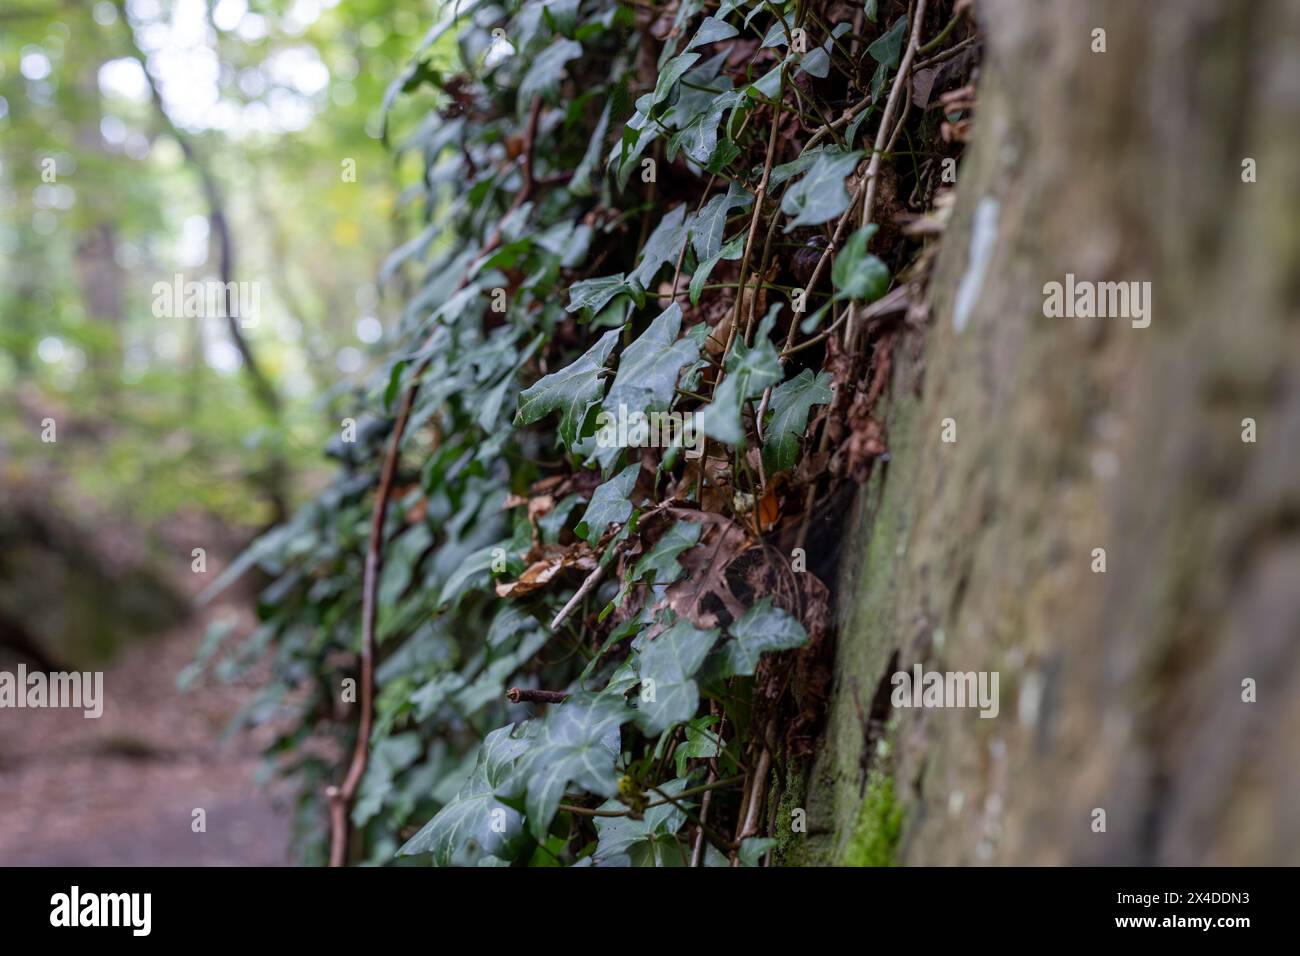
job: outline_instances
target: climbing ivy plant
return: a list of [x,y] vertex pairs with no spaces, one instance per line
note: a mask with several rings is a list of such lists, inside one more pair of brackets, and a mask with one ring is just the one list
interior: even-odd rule
[[228,676],[270,658],[270,680],[247,718],[282,729],[270,754],[300,781],[301,841],[318,861],[331,840],[333,862],[457,865],[755,865],[767,859],[780,826],[770,788],[782,762],[808,753],[828,684],[829,592],[816,571],[822,531],[809,531],[817,503],[886,451],[875,410],[887,374],[892,325],[917,306],[919,279],[896,275],[926,259],[893,220],[933,204],[931,167],[961,148],[936,132],[952,120],[915,94],[917,36],[946,13],[892,1],[675,0],[666,6],[609,0],[469,0],[448,4],[385,99],[385,134],[400,162],[419,162],[421,177],[406,199],[419,231],[384,264],[383,279],[407,300],[402,323],[385,338],[390,359],[330,454],[341,463],[335,481],[288,522],[260,538],[213,589],[256,566],[273,581],[259,597],[260,628],[217,666]]

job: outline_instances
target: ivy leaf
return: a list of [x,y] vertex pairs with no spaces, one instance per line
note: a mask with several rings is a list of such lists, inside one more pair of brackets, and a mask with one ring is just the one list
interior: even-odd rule
[[580,4],[579,0],[549,0],[543,8],[545,18],[555,32],[567,35],[571,35],[577,20],[577,14]]
[[746,232],[740,232],[715,253],[699,263],[689,283],[689,296],[692,304],[698,304],[703,288],[717,263],[724,259],[731,261],[741,258],[746,237]]
[[719,636],[719,629],[700,630],[687,620],[681,619],[643,647],[640,653],[639,674],[642,685],[642,695],[636,721],[648,734],[656,734],[693,717],[699,702],[698,686],[693,678]]
[[761,43],[762,48],[788,45],[790,34],[794,27],[791,16],[786,14],[769,28]]
[[600,311],[618,294],[626,289],[626,282],[623,272],[616,275],[589,279],[574,283],[570,288],[570,301],[565,311],[574,312],[584,309],[594,313]]
[[882,66],[892,69],[898,66],[902,49],[903,40],[907,25],[907,17],[899,17],[886,33],[877,38],[867,49],[868,54]]
[[701,523],[692,521],[678,521],[662,534],[652,549],[641,557],[634,567],[629,583],[641,580],[646,573],[652,573],[654,584],[672,584],[684,571],[676,558],[682,553],[695,545],[700,539]]
[[687,761],[694,758],[703,759],[715,758],[721,751],[721,739],[718,734],[710,729],[718,718],[712,715],[705,715],[688,722],[685,726],[685,741],[673,752],[678,776],[684,776]]
[[799,226],[817,225],[837,217],[848,208],[850,198],[843,181],[856,168],[862,151],[843,152],[829,150],[819,157],[807,175],[787,190],[782,201],[782,212],[795,217],[783,230],[788,233]]
[[728,377],[716,389],[711,403],[701,410],[699,428],[707,436],[732,446],[739,446],[745,442],[745,434],[741,419],[743,398],[742,393],[743,382],[733,377]]
[[664,216],[649,237],[641,253],[641,260],[636,269],[628,276],[628,280],[636,282],[642,289],[650,289],[659,270],[666,262],[675,262],[687,238],[689,228],[686,222],[687,206],[683,203]]
[[630,516],[633,507],[629,497],[635,485],[640,468],[639,461],[626,468],[613,478],[596,487],[587,508],[574,531],[581,538],[590,542],[597,541],[611,523],[624,524]]
[[458,866],[477,865],[485,856],[508,860],[517,852],[523,837],[523,818],[520,812],[498,798],[498,794],[508,798],[518,794],[518,782],[515,777],[514,760],[528,749],[530,742],[510,725],[490,732],[481,745],[474,770],[469,779],[453,799],[397,851],[399,856],[430,852],[435,866]]
[[835,147],[827,146],[819,146],[804,151],[792,161],[774,167],[769,177],[769,192],[787,180],[799,175],[811,167],[821,156]]
[[606,162],[614,169],[620,190],[625,188],[629,177],[637,161],[651,142],[658,138],[660,131],[658,125],[651,125],[647,114],[639,110],[625,123],[623,133],[612,147]]
[[801,441],[812,406],[831,403],[833,396],[831,389],[832,374],[820,371],[815,378],[812,369],[804,369],[799,375],[774,389],[770,401],[772,415],[764,433],[763,454],[765,466],[769,475],[793,468],[798,458]]
[[769,337],[770,330],[781,305],[775,304],[761,321],[753,348],[746,347],[742,341],[736,341],[726,363],[726,376],[716,390],[712,402],[701,410],[699,428],[705,434],[729,445],[743,445],[745,436],[741,420],[742,405],[746,400],[758,396],[769,386],[779,383],[783,376],[778,355]]
[[753,676],[762,653],[783,650],[803,646],[808,638],[803,626],[783,609],[773,606],[771,596],[763,598],[746,612],[730,629],[732,639],[725,644],[725,674],[731,675]]
[[526,782],[525,806],[529,831],[539,841],[544,839],[566,788],[572,783],[584,790],[605,797],[613,797],[619,788],[616,761],[620,752],[620,726],[635,715],[619,695],[579,695],[551,708],[537,729],[535,740],[519,761],[518,772]]
[[741,187],[733,182],[726,192],[715,195],[701,208],[692,227],[692,244],[698,259],[702,262],[721,250],[723,236],[727,219],[731,210],[737,207],[744,207],[752,204],[752,197]]
[[707,107],[670,140],[670,159],[676,148],[681,148],[689,159],[702,166],[707,166],[714,156],[718,143],[718,128],[723,115],[728,109],[732,109],[744,100],[744,93],[737,91],[728,90],[713,98]]
[[525,106],[530,103],[536,94],[549,99],[557,89],[563,75],[565,64],[583,54],[582,45],[576,41],[561,37],[539,53],[520,83],[517,96],[518,101]]
[[[676,836],[687,820],[685,813],[670,801],[646,810],[640,820],[627,816],[592,818],[598,837],[598,844],[594,855],[597,863],[625,853],[631,866],[683,866],[688,858]],[[660,786],[659,790],[674,797],[684,789],[688,781],[684,779],[677,779]],[[601,805],[600,810],[617,810],[626,809],[616,799]],[[656,801],[663,798],[651,792]]]
[[670,60],[661,68],[656,86],[647,104],[644,97],[637,101],[637,109],[648,114],[652,108],[667,99],[680,79],[702,56],[698,53],[684,53]]
[[890,275],[888,267],[876,256],[866,252],[867,244],[878,227],[873,223],[865,226],[853,233],[835,258],[832,269],[832,277],[836,299],[856,299],[870,302],[880,298],[888,290]]
[[567,524],[571,513],[582,501],[581,495],[572,494],[567,496],[557,503],[552,510],[538,519],[537,524],[544,543],[556,544]]
[[800,68],[806,73],[812,76],[823,79],[829,75],[830,67],[830,58],[827,50],[819,47],[809,51],[801,57]]
[[776,845],[777,841],[773,838],[748,837],[742,842],[737,854],[739,861],[743,866],[752,867],[758,866],[766,852]]
[[782,64],[778,64],[762,77],[744,88],[744,92],[752,98],[768,100],[775,100],[781,89],[781,82],[782,72],[784,68]]
[[689,51],[696,47],[724,40],[738,35],[740,30],[723,20],[713,16],[709,16],[705,19],[696,33],[685,49]]
[[604,385],[600,374],[620,334],[620,329],[610,329],[590,349],[574,362],[560,371],[547,375],[519,395],[515,424],[527,426],[560,409],[562,414],[559,431],[562,441],[570,447],[577,441],[577,434],[588,408],[603,397]]
[[595,191],[590,179],[602,153],[611,116],[612,102],[607,100],[601,114],[600,118],[589,142],[588,147],[569,184],[569,191],[576,196],[589,196]]
[[616,644],[623,640],[636,635],[650,623],[648,616],[644,611],[640,614],[633,615],[614,628],[604,643],[584,668],[577,681],[579,686],[583,686],[590,675],[607,652]]
[[387,146],[389,142],[387,132],[388,116],[394,103],[399,95],[416,89],[425,82],[437,87],[440,82],[439,72],[428,62],[417,57],[409,62],[406,66],[388,86],[383,96],[380,113],[381,121],[381,141]]
[[870,108],[866,108],[859,111],[854,117],[845,131],[844,136],[844,141],[848,148],[851,148],[856,140],[856,135],[859,128],[864,121],[874,110]]
[[[380,738],[372,748],[370,761],[360,787],[352,813],[352,820],[357,826],[362,826],[382,810],[393,792],[395,778],[423,755],[423,746],[419,734],[406,733]],[[385,701],[382,694],[376,704],[377,713],[382,704],[392,705],[392,701]],[[405,693],[401,700],[405,703]]]
[[498,548],[504,548],[509,554],[511,542],[507,540],[484,547],[467,556],[447,579],[439,595],[438,604],[441,606],[459,597],[467,588],[485,586],[490,579],[489,571],[493,561],[493,552]]
[[615,409],[621,402],[642,412],[649,403],[667,407],[671,404],[678,375],[682,366],[698,357],[699,349],[696,343],[687,338],[678,338],[682,317],[681,306],[673,301],[638,338],[624,349],[620,357],[618,371],[604,404],[606,408]]

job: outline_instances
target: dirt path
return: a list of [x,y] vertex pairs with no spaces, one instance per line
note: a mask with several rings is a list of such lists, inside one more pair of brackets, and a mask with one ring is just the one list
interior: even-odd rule
[[[243,733],[222,741],[222,731],[254,692],[253,686],[199,687],[185,693],[176,688],[176,674],[194,658],[209,620],[243,613],[234,601],[197,613],[185,627],[158,640],[141,642],[125,650],[105,669],[103,717],[91,720],[72,710],[0,710],[0,865],[289,865],[291,794],[282,787],[269,789],[257,782],[259,742]],[[206,832],[192,832],[195,808],[206,812]]]

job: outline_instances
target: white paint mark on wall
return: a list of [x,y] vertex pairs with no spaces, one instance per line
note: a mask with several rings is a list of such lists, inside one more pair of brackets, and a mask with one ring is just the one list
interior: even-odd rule
[[994,197],[986,197],[980,201],[975,213],[971,237],[968,267],[958,286],[953,309],[953,324],[956,332],[963,332],[968,323],[975,305],[978,300],[995,247],[1000,205]]

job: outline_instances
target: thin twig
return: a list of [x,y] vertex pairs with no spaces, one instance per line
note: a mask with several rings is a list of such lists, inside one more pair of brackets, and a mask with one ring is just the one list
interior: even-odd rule
[[527,702],[538,703],[562,703],[569,695],[565,692],[513,687],[506,692],[507,698],[513,703]]
[[[697,830],[696,838],[694,843],[690,865],[692,867],[700,867],[703,855],[704,834],[703,825],[707,820],[708,812],[710,808],[712,796],[712,790],[703,795],[699,817],[701,826]],[[711,785],[716,779],[716,766],[710,766],[707,781]]]
[[914,71],[918,71],[945,61],[955,56],[963,50],[979,42],[981,37],[977,34],[967,38],[939,53],[915,64]]
[[862,223],[871,223],[875,198],[877,177],[885,146],[892,131],[892,119],[900,94],[910,86],[910,69],[918,46],[926,8],[926,0],[917,0],[909,41],[899,67],[881,118],[874,147],[866,175],[867,190],[862,213]]
[[559,611],[551,623],[551,629],[556,631],[573,609],[603,578],[603,577],[610,562],[600,562],[595,569],[590,573],[567,603]]
[[[761,808],[766,777],[771,765],[771,754],[769,749],[764,746],[753,776],[752,785],[743,824],[738,831],[733,845],[738,849],[745,839],[756,832],[758,815]],[[733,859],[732,866],[738,865],[738,859]]]

